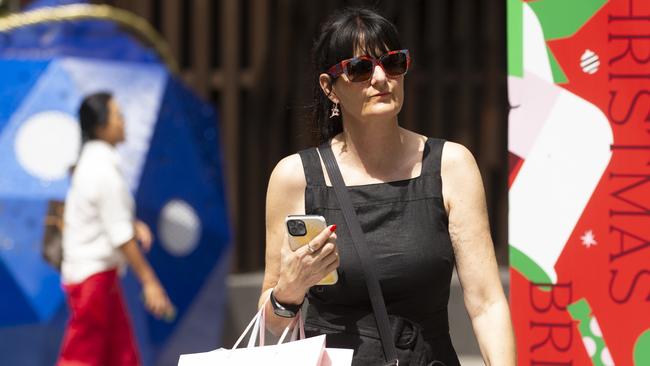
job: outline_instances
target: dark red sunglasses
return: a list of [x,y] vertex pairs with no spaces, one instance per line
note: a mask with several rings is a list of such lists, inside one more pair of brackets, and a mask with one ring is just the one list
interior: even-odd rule
[[378,58],[365,55],[344,60],[332,66],[327,72],[332,78],[338,77],[342,74],[346,74],[349,80],[353,82],[363,82],[371,79],[376,65],[379,65],[388,76],[395,77],[406,74],[410,65],[411,60],[408,49],[390,51]]

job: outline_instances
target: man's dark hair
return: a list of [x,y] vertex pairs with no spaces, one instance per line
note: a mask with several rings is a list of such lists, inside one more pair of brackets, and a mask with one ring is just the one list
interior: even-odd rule
[[84,98],[79,109],[79,117],[82,136],[82,141],[85,142],[92,140],[97,139],[96,132],[98,127],[103,127],[108,123],[109,113],[109,106],[108,104],[112,97],[111,93],[107,92],[98,92],[89,95]]

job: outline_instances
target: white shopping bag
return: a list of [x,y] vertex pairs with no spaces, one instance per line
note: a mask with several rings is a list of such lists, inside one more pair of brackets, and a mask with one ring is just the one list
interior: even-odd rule
[[257,347],[234,349],[221,349],[210,352],[185,355],[181,355],[178,366],[223,366],[264,365],[283,366],[281,365],[302,366],[320,366],[325,344],[325,335],[320,336],[283,344]]
[[[266,302],[249,324],[237,341],[232,349],[223,348],[208,352],[182,355],[180,356],[178,366],[242,366],[246,365],[285,366],[351,366],[353,349],[326,349],[325,344],[325,335],[310,338],[306,338],[304,334],[304,321],[301,310],[291,324],[285,329],[277,344],[265,346],[264,343]],[[238,346],[249,331],[253,327],[247,347],[237,349]],[[283,344],[288,332],[293,329],[290,341]],[[259,347],[255,345],[259,333]]]
[[[323,354],[323,357],[319,366],[350,366],[352,361],[353,355],[353,349],[331,348],[326,348]],[[322,335],[318,337],[325,337]]]

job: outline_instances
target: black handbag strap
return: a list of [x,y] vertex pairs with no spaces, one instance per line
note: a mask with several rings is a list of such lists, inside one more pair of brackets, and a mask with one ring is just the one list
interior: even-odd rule
[[364,235],[348,194],[347,190],[329,142],[325,142],[318,148],[325,164],[330,180],[334,189],[346,222],[351,235],[355,250],[360,260],[363,271],[365,275],[366,282],[379,333],[384,351],[385,359],[389,362],[388,365],[398,365],[397,351],[395,347],[393,334],[391,329],[385,304],[381,290],[373,259],[365,241]]

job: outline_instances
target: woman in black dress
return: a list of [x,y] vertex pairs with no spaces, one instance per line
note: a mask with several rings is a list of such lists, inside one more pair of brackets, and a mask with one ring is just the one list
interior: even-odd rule
[[[448,365],[460,364],[449,336],[447,307],[452,270],[456,265],[463,290],[465,303],[486,365],[515,365],[514,339],[508,305],[500,281],[489,229],[483,185],[475,160],[469,151],[460,144],[426,137],[400,127],[398,117],[404,98],[403,82],[410,63],[409,53],[401,47],[394,25],[370,9],[347,8],[334,15],[323,26],[313,49],[313,58],[317,70],[314,118],[322,141],[331,145],[374,260],[388,313],[418,324],[432,359]],[[311,148],[285,158],[275,167],[268,185],[266,215],[267,242],[265,275],[260,304],[271,296],[267,311],[267,327],[276,334],[289,324],[291,316],[307,296],[310,305],[306,318],[307,335],[327,333],[327,346],[355,348],[354,365],[377,365],[383,358],[381,344],[375,340],[377,332],[363,273],[333,189],[317,149]],[[304,213],[322,215],[330,226],[307,245],[294,252],[289,248],[284,220],[287,215]],[[340,279],[334,286],[315,285],[332,270],[337,270]]]

